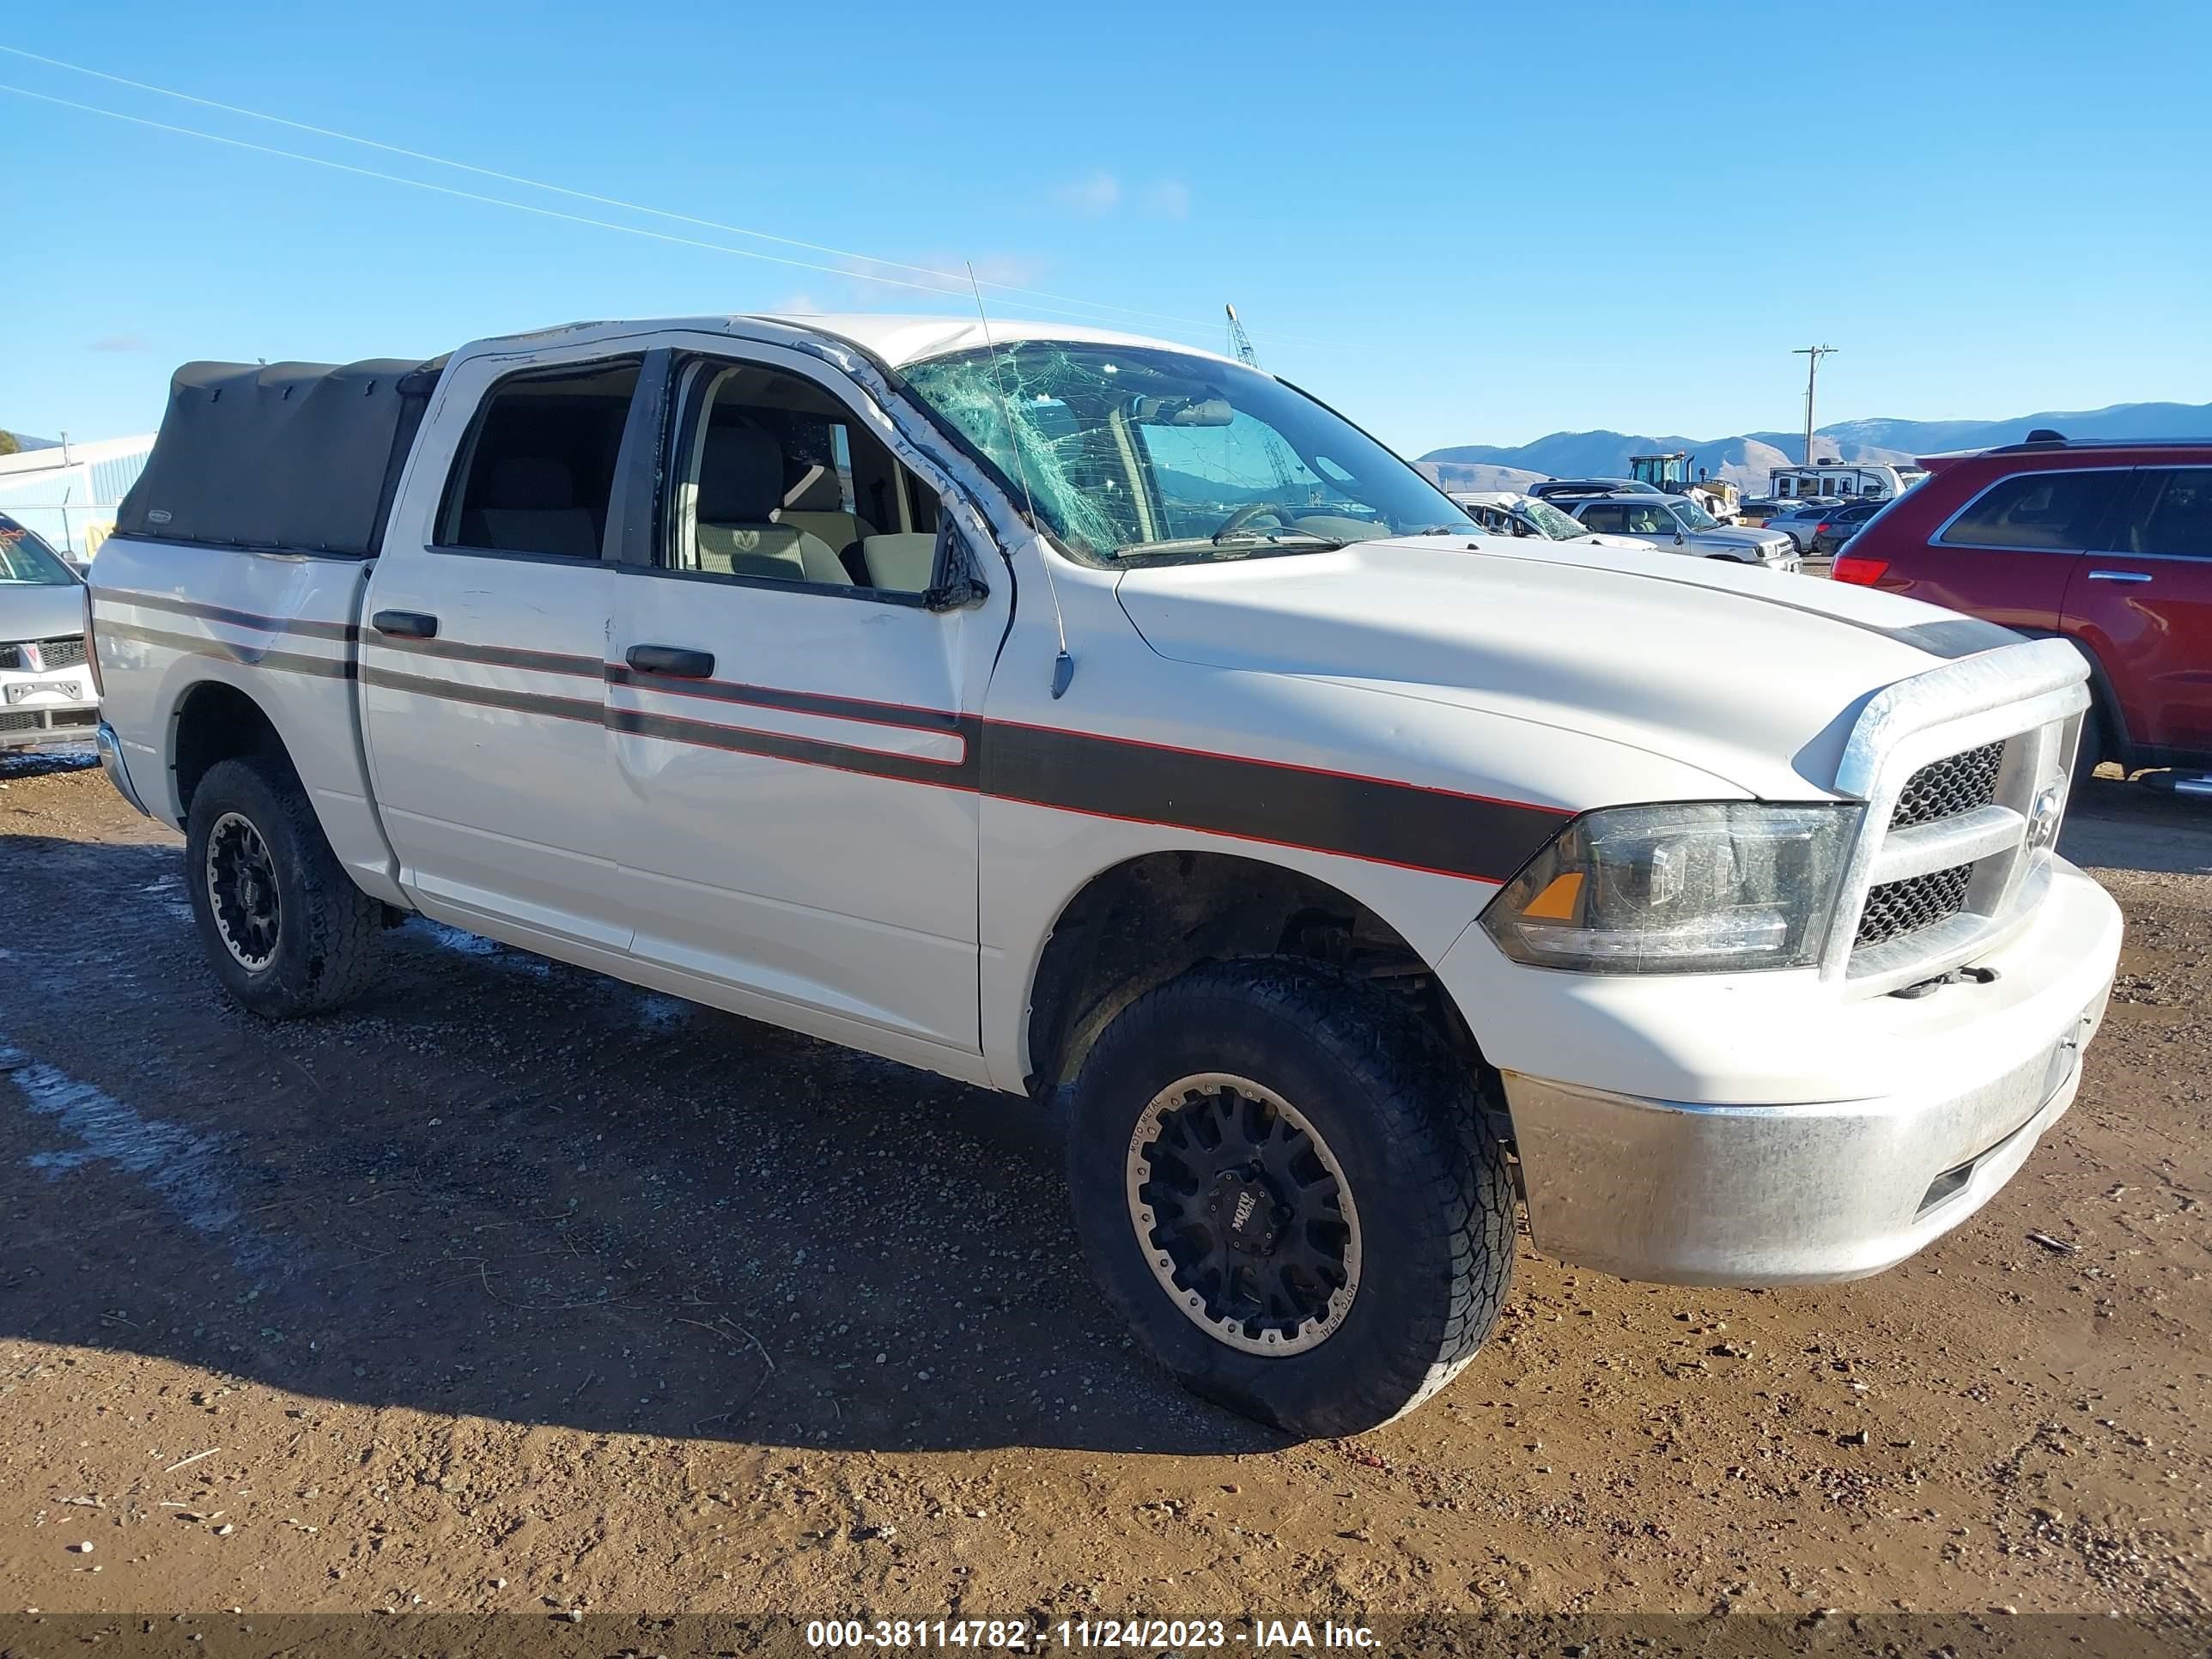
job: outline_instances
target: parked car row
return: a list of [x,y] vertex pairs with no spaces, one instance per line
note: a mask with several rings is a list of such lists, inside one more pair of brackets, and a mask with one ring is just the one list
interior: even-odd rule
[[1789,536],[1739,525],[1723,524],[1688,495],[1664,492],[1633,480],[1582,478],[1543,480],[1529,486],[1529,496],[1568,514],[1586,530],[1660,549],[1794,572],[1801,567],[1796,548]]
[[1651,545],[1646,538],[1595,532],[1553,503],[1539,498],[1509,491],[1452,491],[1450,497],[1486,533],[1641,550]]

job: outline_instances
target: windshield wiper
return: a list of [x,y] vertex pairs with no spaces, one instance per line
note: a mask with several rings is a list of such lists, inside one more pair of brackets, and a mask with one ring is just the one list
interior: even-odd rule
[[1275,531],[1264,532],[1241,533],[1225,539],[1206,537],[1179,538],[1131,544],[1116,550],[1116,562],[1127,563],[1196,553],[1238,555],[1279,549],[1285,552],[1337,550],[1349,544],[1348,539],[1294,531]]

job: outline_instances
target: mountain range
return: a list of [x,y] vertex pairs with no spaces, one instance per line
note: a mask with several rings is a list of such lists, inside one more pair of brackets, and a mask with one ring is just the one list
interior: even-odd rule
[[[1801,463],[1803,453],[1802,434],[1763,431],[1700,441],[1680,436],[1595,432],[1558,432],[1522,446],[1464,445],[1436,449],[1419,458],[1421,467],[1449,489],[1514,489],[1547,477],[1626,477],[1633,454],[1686,451],[1698,466],[1752,493],[1765,493],[1771,468]],[[2073,438],[2212,437],[2212,404],[2140,403],[2085,411],[2045,411],[2002,420],[1929,422],[1881,418],[1841,422],[1816,429],[1814,453],[1849,462],[1894,463],[1931,453],[1981,448],[2023,440],[2030,430],[2047,427]]]

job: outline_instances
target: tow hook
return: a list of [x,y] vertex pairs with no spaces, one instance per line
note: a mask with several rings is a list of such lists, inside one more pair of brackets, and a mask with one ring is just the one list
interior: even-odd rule
[[1996,981],[2000,976],[1999,970],[1990,967],[1972,966],[1957,969],[1945,974],[1899,988],[1888,994],[1902,1000],[1916,1000],[1931,994],[1943,986],[1966,983],[1986,985]]

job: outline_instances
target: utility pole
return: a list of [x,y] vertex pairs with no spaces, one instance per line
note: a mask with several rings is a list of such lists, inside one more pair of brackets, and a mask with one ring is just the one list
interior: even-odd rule
[[1808,373],[1805,406],[1805,436],[1803,464],[1808,467],[1814,464],[1814,441],[1815,426],[1814,398],[1818,363],[1823,356],[1833,354],[1838,349],[1825,344],[1796,349],[1792,355],[1806,355],[1808,358]]

